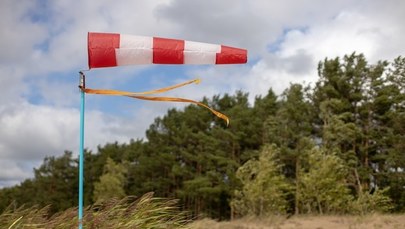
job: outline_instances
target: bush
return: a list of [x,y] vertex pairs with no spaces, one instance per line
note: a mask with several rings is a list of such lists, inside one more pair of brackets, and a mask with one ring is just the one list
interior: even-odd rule
[[373,193],[371,194],[367,192],[360,193],[356,200],[352,202],[351,203],[351,208],[353,213],[363,215],[371,213],[382,213],[389,212],[392,208],[393,210],[393,205],[392,201],[388,196],[386,193],[388,192],[389,188],[386,188],[382,190],[378,189]]

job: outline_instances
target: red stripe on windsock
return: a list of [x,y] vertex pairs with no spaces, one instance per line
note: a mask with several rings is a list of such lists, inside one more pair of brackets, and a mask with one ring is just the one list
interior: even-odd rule
[[183,64],[184,62],[184,40],[171,39],[154,37],[153,40],[153,63],[156,64]]
[[242,64],[247,62],[247,50],[221,45],[221,52],[216,54],[216,64]]
[[120,47],[120,34],[104,33],[88,33],[88,54],[89,68],[98,67],[106,67],[117,66],[115,49]]

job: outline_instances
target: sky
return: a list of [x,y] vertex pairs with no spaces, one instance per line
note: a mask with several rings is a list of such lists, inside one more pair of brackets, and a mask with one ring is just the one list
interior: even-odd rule
[[[148,65],[98,69],[85,72],[87,87],[135,91],[144,91],[163,87],[200,77],[201,84],[188,86],[165,94],[198,100],[205,96],[232,94],[238,90],[248,92],[251,102],[257,95],[265,95],[271,87],[278,95],[292,83],[310,83],[317,80],[317,63],[326,58],[342,57],[346,54],[363,53],[371,64],[381,60],[391,60],[405,53],[405,0],[341,0],[337,1],[321,0],[284,1],[265,0],[114,0],[0,0],[0,187],[11,186],[33,176],[33,168],[38,167],[46,156],[61,156],[66,149],[78,156],[79,132],[80,93],[78,89],[79,71],[87,69],[87,32],[111,32],[124,34],[182,39],[244,48],[248,50],[248,63],[244,65],[208,66],[184,66]],[[85,148],[97,152],[97,146],[112,142],[126,143],[133,139],[143,139],[146,130],[156,117],[162,117],[169,108],[183,109],[184,104],[138,101],[127,98],[86,95]]]

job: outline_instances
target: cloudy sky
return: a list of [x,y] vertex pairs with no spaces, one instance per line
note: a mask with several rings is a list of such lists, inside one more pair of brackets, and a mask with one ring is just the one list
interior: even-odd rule
[[[154,0],[0,0],[0,187],[17,184],[24,179],[33,176],[33,167],[40,165],[45,156],[59,156],[66,150],[73,151],[77,156],[79,135],[79,111],[78,70],[87,69],[87,32],[113,32],[125,34],[174,38],[240,47],[248,49],[250,59],[246,65],[212,66],[134,66],[93,70],[86,73],[88,87],[141,91],[159,88],[198,77],[202,79],[202,83],[168,93],[170,95],[196,99],[217,94],[232,93],[240,89],[249,93],[251,97],[266,93],[271,86],[278,94],[292,82],[313,82],[317,78],[316,63],[326,57],[332,58],[354,52],[363,53],[371,63],[381,60],[390,60],[405,53],[405,9],[405,0],[348,0],[330,1],[320,0],[284,1],[266,0]],[[126,98],[111,98],[89,94],[86,98],[86,124],[85,147],[94,150],[99,145],[116,141],[123,143],[131,139],[142,138],[145,131],[156,117],[164,115],[169,107],[183,107],[178,104],[136,101]]]

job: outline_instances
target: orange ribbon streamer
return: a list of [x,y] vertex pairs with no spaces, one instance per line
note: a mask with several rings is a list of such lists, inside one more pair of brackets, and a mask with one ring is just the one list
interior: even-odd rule
[[82,88],[83,91],[88,94],[97,94],[117,96],[124,96],[142,100],[157,101],[181,102],[192,103],[203,107],[211,111],[215,115],[219,118],[223,119],[226,123],[228,127],[229,123],[229,118],[225,115],[200,102],[188,99],[173,97],[159,97],[143,96],[145,95],[162,93],[168,91],[181,87],[194,83],[199,84],[201,79],[195,79],[189,81],[160,89],[143,92],[131,92],[115,90],[101,89],[96,89]]

